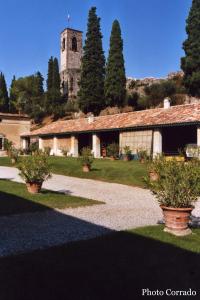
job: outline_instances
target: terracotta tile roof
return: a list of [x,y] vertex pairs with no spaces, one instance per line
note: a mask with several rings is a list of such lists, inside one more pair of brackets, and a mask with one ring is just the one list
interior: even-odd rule
[[200,123],[200,103],[196,104],[189,104],[185,105],[173,106],[167,109],[161,108],[152,109],[119,114],[95,117],[93,122],[89,124],[87,118],[69,120],[61,121],[54,122],[39,129],[32,131],[31,134],[26,134],[32,136],[36,135],[55,134],[89,131],[108,130],[115,129],[144,127],[184,123]]
[[6,113],[0,112],[0,117],[8,118],[12,118],[25,119],[30,119],[30,117],[28,115],[24,114],[20,114]]

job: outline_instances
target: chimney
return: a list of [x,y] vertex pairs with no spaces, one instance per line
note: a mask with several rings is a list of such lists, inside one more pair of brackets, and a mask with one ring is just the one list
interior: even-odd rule
[[90,124],[94,122],[94,115],[92,113],[88,116],[87,121],[88,119],[88,124]]
[[166,109],[170,108],[170,99],[169,98],[165,98],[164,101],[164,109]]

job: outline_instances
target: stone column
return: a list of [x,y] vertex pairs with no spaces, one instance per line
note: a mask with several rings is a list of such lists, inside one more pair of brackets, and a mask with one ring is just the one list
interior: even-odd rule
[[99,135],[95,134],[93,134],[92,137],[92,150],[95,158],[100,158],[101,154],[100,142],[100,138]]
[[71,136],[71,147],[70,152],[73,157],[78,157],[78,140],[77,136]]
[[39,149],[42,150],[43,150],[44,146],[43,148],[43,140],[40,136],[39,141]]
[[158,129],[154,130],[153,135],[153,157],[156,157],[156,155],[162,154],[162,134],[161,130],[156,130]]
[[57,137],[54,137],[53,140],[53,154],[55,155],[59,154],[56,152],[58,152],[58,148]]
[[198,126],[197,129],[197,146],[199,146],[200,148],[200,126]]

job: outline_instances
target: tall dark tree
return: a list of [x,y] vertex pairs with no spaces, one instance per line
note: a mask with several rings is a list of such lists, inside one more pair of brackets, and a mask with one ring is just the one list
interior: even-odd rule
[[44,89],[43,85],[44,79],[41,73],[39,72],[37,72],[35,76],[35,83],[36,95],[39,96],[43,95],[44,93]]
[[81,77],[80,81],[79,102],[80,107],[85,113],[89,112],[93,112],[94,114],[98,114],[105,104],[104,101],[104,90],[105,68],[105,61],[104,52],[102,46],[102,36],[100,28],[100,18],[96,14],[96,8],[92,7],[89,12],[86,39],[84,48],[84,52],[82,60]]
[[48,69],[47,84],[46,105],[46,112],[49,114],[53,114],[55,118],[56,118],[60,117],[64,115],[64,111],[65,99],[61,96],[60,85],[60,80],[59,67],[57,58],[55,58],[51,57],[48,63]]
[[54,61],[53,57],[51,57],[48,62],[48,67],[47,82],[47,91],[50,91],[53,86],[53,73],[54,65]]
[[111,106],[123,106],[124,104],[126,93],[126,79],[124,63],[123,50],[123,41],[121,37],[121,31],[119,22],[116,19],[113,23],[112,28],[110,40],[110,47],[109,54],[106,67],[105,88],[105,97],[106,105]]
[[200,0],[193,0],[192,5],[188,18],[186,22],[186,31],[188,36],[186,40],[183,44],[183,48],[185,52],[185,56],[181,60],[181,67],[184,72],[184,78],[183,82],[187,90],[190,95],[200,97]]
[[3,73],[1,71],[0,76],[0,111],[4,112],[8,112],[9,110],[9,100],[7,87],[5,78]]

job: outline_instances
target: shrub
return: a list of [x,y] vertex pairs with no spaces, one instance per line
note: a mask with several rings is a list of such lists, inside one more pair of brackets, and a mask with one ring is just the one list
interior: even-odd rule
[[138,159],[141,161],[145,161],[146,163],[147,159],[148,161],[150,157],[149,156],[147,150],[143,149],[138,149],[140,150],[137,150]]
[[44,147],[44,154],[48,156],[50,156],[51,151],[51,147]]
[[30,144],[29,149],[30,152],[33,153],[37,152],[39,149],[39,142],[34,142]]
[[50,167],[48,163],[47,156],[43,154],[38,153],[34,153],[36,154],[32,156],[22,157],[19,164],[18,165],[18,169],[20,170],[20,174],[19,175],[23,178],[26,183],[41,183],[51,177]]
[[123,149],[126,156],[130,157],[132,153],[131,149],[130,151],[130,146],[125,146]]
[[116,143],[111,143],[111,144],[107,146],[107,155],[111,157],[117,158],[119,155],[119,145]]
[[67,157],[69,152],[69,149],[65,148],[64,147],[61,151],[63,155],[63,156]]
[[19,150],[13,147],[14,148],[11,148],[10,153],[10,157],[13,161],[14,159],[14,162],[17,162],[19,155]]
[[90,148],[86,147],[84,147],[81,151],[81,156],[78,158],[82,165],[82,166],[87,165],[88,167],[92,167],[91,166],[94,160],[94,158]]
[[10,153],[13,147],[13,142],[7,139],[4,139],[4,148],[8,153],[9,157],[10,155]]
[[200,161],[196,160],[187,163],[183,162],[179,162],[176,160],[167,161],[164,157],[157,157],[151,164],[154,169],[158,174],[158,181],[150,181],[149,177],[145,178],[146,183],[150,189],[156,197],[160,205],[176,208],[187,208],[192,206],[193,202],[195,202],[200,194]]

